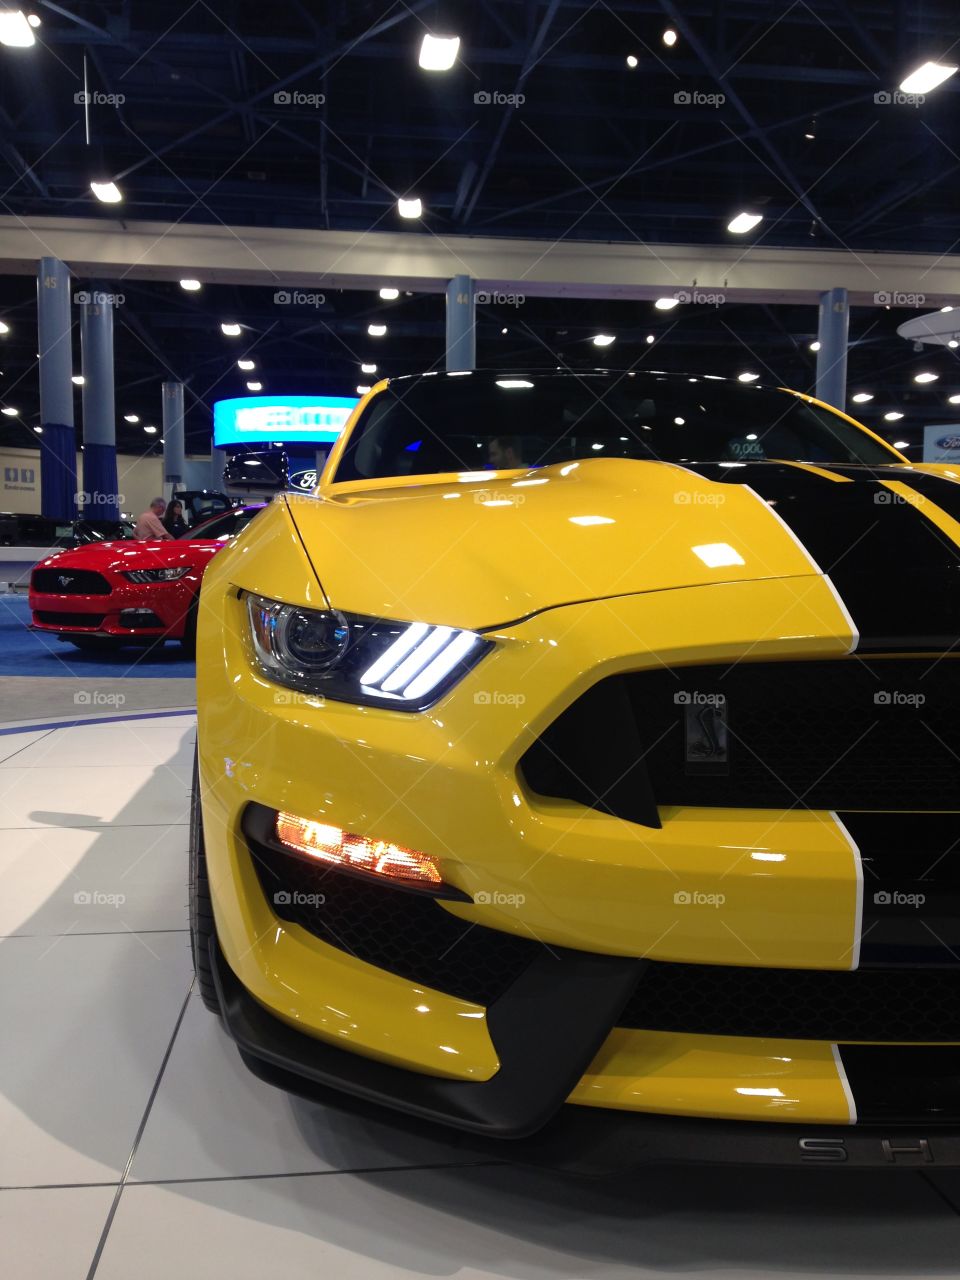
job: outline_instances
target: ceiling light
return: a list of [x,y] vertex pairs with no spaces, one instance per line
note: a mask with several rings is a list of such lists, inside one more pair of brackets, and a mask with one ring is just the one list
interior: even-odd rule
[[648,334],[645,340],[647,344],[653,344],[655,341],[655,336],[652,334]]
[[150,434],[157,434],[157,427],[153,425],[147,425],[143,428],[145,433]]
[[655,307],[660,310],[670,310],[678,305],[679,299],[672,297],[660,297],[655,302]]
[[123,197],[115,182],[111,181],[102,183],[95,181],[90,181],[90,187],[95,196],[102,202],[107,203],[117,203],[122,201]]
[[821,343],[817,340],[813,340],[809,345],[809,350],[815,352],[819,351],[821,348]]
[[372,388],[368,385],[361,384],[356,386],[356,393],[361,396],[365,395],[369,393]]
[[755,228],[763,219],[763,215],[752,214],[748,212],[739,212],[727,225],[727,230],[732,233],[737,234],[743,234]]
[[33,430],[38,434],[42,434],[44,429],[40,426],[34,426]]
[[10,332],[9,326],[5,321],[0,321],[0,334],[6,334]]
[[247,372],[252,371],[255,367],[255,361],[248,358],[242,358],[237,361],[237,365],[240,370]]
[[677,42],[678,37],[676,31],[671,28],[667,28],[663,33],[662,40],[665,45],[672,48]]
[[957,65],[941,64],[929,60],[909,74],[899,85],[901,91],[908,94],[925,94],[933,90],[954,74],[958,69]]
[[372,374],[376,373],[378,367],[376,363],[363,363],[360,367],[362,373],[367,374]]
[[885,420],[891,422],[901,420],[904,416],[903,412],[895,411],[889,411],[883,415]]
[[10,417],[17,416],[19,412],[15,407],[5,406],[0,411],[5,415]]
[[82,375],[74,375],[70,378],[73,384],[79,386],[83,386],[85,383],[85,377]]
[[948,402],[951,404],[960,404],[960,394],[955,394],[948,397]]
[[685,419],[679,415],[674,418],[674,424],[680,426],[685,425]]
[[138,423],[140,420],[139,415],[135,414],[128,414],[124,416],[124,420],[129,423],[134,424]]
[[262,390],[262,382],[258,381],[247,381],[246,386],[247,390],[251,392],[258,392]]
[[456,61],[461,39],[456,36],[449,37],[435,36],[428,33],[423,36],[418,59],[420,68],[431,71],[446,71],[451,69]]
[[9,47],[24,48],[32,46],[36,41],[29,21],[21,10],[0,12],[0,43]]
[[855,403],[866,403],[872,400],[874,397],[872,393],[860,392],[852,395],[852,401]]
[[912,446],[911,445],[910,442],[904,441],[894,441],[894,447],[901,450]]
[[195,292],[200,290],[202,286],[199,280],[191,278],[181,279],[179,282],[182,289],[189,292]]
[[381,287],[379,291],[379,297],[384,300],[395,300],[399,295],[399,290],[394,287]]
[[415,197],[411,198],[399,198],[397,206],[399,215],[403,218],[408,219],[416,219],[422,217],[422,202],[420,198]]
[[41,25],[41,20],[39,16],[31,13],[27,18],[29,25],[34,28],[39,28]]
[[616,336],[607,334],[601,333],[594,336],[592,340],[593,344],[598,347],[607,347],[613,344]]
[[501,330],[501,334],[504,335],[508,333],[508,328],[504,326]]
[[914,375],[914,381],[923,384],[929,383],[938,380],[939,374],[932,372],[922,372]]
[[636,68],[638,65],[638,58],[634,55],[627,55],[626,62],[628,67],[632,69]]
[[238,323],[232,322],[222,322],[220,326],[223,334],[226,336],[240,336],[241,332],[241,327]]
[[756,381],[760,375],[754,372],[743,372],[738,375],[738,381],[745,383],[751,383]]
[[377,337],[384,336],[387,331],[387,326],[383,324],[370,323],[367,330],[369,336]]

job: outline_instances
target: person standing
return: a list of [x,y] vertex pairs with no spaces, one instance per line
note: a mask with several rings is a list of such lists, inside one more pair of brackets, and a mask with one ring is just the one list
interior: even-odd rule
[[135,539],[140,540],[168,540],[172,537],[161,522],[166,510],[166,503],[161,496],[152,501],[149,508],[140,515],[135,526]]
[[162,523],[168,534],[175,539],[186,533],[188,526],[183,516],[182,502],[172,499],[167,505],[166,510]]

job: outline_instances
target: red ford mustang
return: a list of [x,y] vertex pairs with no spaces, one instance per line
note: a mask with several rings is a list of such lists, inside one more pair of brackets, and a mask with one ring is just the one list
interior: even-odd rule
[[202,522],[177,539],[166,541],[116,541],[90,544],[56,554],[40,562],[32,572],[29,598],[34,629],[53,633],[82,649],[102,649],[132,642],[162,643],[165,639],[179,639],[191,653],[195,644],[197,603],[202,575],[209,560],[262,509],[262,504],[234,508]]

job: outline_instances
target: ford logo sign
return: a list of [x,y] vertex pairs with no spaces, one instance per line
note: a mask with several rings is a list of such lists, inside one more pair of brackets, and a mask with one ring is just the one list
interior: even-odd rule
[[936,441],[937,447],[942,449],[955,450],[960,450],[960,435],[943,436]]

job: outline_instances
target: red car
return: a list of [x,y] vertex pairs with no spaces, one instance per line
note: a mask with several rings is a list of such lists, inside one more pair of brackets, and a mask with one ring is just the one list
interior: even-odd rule
[[64,551],[41,561],[32,572],[29,597],[33,629],[52,633],[82,649],[104,649],[132,642],[162,643],[165,639],[178,639],[192,653],[196,634],[196,613],[202,574],[212,556],[262,510],[263,504],[233,508],[209,518],[174,540],[100,542]]

